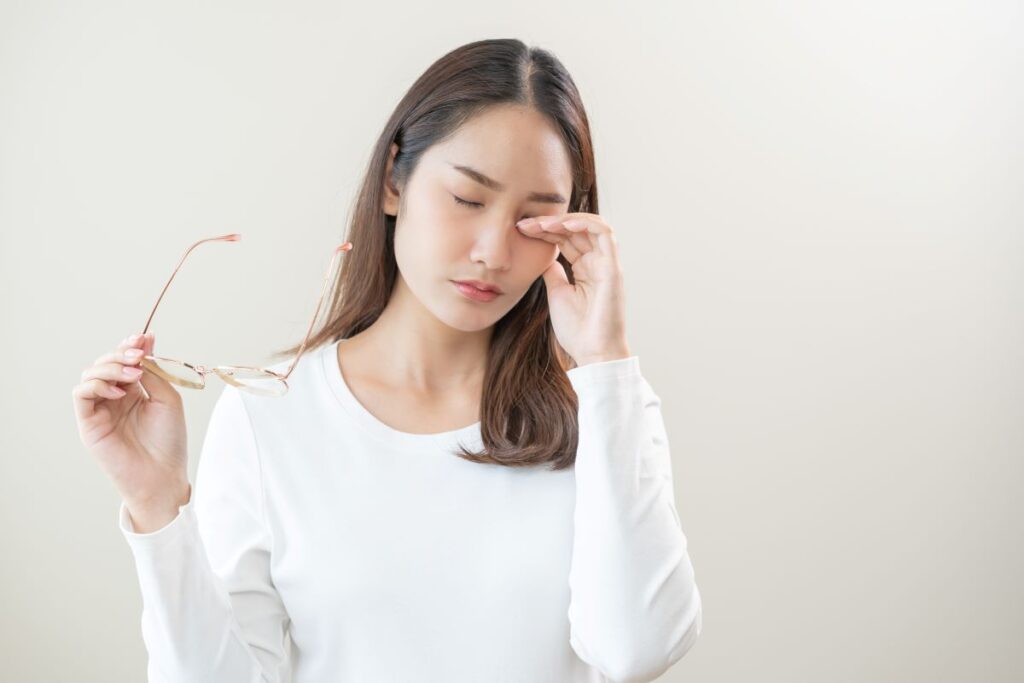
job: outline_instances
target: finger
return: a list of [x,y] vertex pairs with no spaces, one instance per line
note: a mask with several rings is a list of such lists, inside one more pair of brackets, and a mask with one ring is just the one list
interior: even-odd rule
[[146,333],[139,333],[126,338],[125,343],[125,348],[144,348],[146,341],[152,338],[154,332],[148,332]]
[[574,240],[574,235],[566,230],[562,230],[546,228],[542,223],[532,222],[519,225],[520,231],[528,236],[558,245],[561,250],[573,264],[583,254],[594,248],[588,242],[578,238]]
[[570,264],[575,264],[584,252],[577,248],[567,236],[553,231],[547,231],[540,229],[541,234],[549,240],[553,240],[559,252],[565,255]]
[[142,369],[135,367],[127,366],[115,361],[92,366],[83,371],[81,380],[84,382],[93,379],[100,379],[112,383],[123,383],[127,384],[137,381],[142,374]]
[[113,351],[104,354],[96,358],[92,363],[95,364],[105,362],[110,359],[111,353],[115,354],[131,348],[140,346],[137,341],[141,339],[141,335],[134,335],[129,337],[126,337],[119,342]]
[[558,250],[565,255],[570,264],[573,264],[581,257],[581,253],[568,241],[564,241],[558,245]]
[[[147,345],[151,348],[154,333],[148,332],[135,334],[125,338],[117,349],[124,353],[124,360],[117,361],[137,367],[149,352]],[[127,391],[127,395],[134,399],[140,398],[144,400],[148,398],[144,385],[143,376],[137,381],[130,378],[122,381],[121,388]],[[137,358],[128,354],[132,351],[141,351],[141,355]]]
[[599,215],[585,212],[577,212],[558,215],[542,216],[535,217],[540,221],[550,223],[555,222],[570,226],[578,227],[592,234],[598,234],[611,232],[612,228]]
[[517,224],[517,228],[525,235],[546,241],[555,244],[562,242],[561,236],[545,232],[541,227],[540,223],[534,219]]
[[598,246],[587,223],[580,223],[586,219],[559,217],[541,217],[539,221],[542,229],[549,233],[563,236],[582,254],[595,250]]
[[[82,381],[72,389],[73,403],[76,415],[81,419],[89,418],[95,411],[95,404],[97,400],[120,398],[130,393],[132,384],[127,390],[97,378],[86,379],[87,372],[82,372]],[[102,365],[115,361],[119,355],[133,346],[137,346],[142,338],[142,334],[125,337],[117,346],[115,351],[104,354],[94,360],[93,365]],[[126,362],[130,359],[125,358],[117,362]]]
[[542,273],[546,288],[550,293],[564,287],[574,287],[569,282],[568,276],[565,268],[561,262],[555,261]]
[[590,215],[582,215],[562,222],[568,229],[581,232],[585,231],[591,238],[597,250],[613,258],[618,257],[617,244],[614,232],[608,224]]
[[99,378],[95,378],[87,381],[84,385],[86,393],[91,392],[97,397],[115,399],[123,397],[126,393],[125,390]]
[[614,240],[609,239],[614,235],[612,229],[605,223],[589,216],[572,218],[561,222],[566,229],[577,234],[586,234],[596,251],[607,251],[614,247]]
[[593,245],[592,251],[618,262],[618,246],[614,231],[605,223],[587,215],[582,218],[569,219],[560,223],[564,228],[577,234],[587,234]]
[[99,365],[112,362],[117,362],[126,365],[137,365],[145,353],[145,349],[124,347],[123,350],[120,346],[118,350],[105,354],[99,357],[94,361],[93,365]]
[[548,232],[563,236],[568,243],[572,244],[581,255],[598,249],[594,236],[585,231],[578,228],[574,229],[570,229],[563,222],[556,222],[546,226],[544,229]]
[[137,333],[125,338],[118,347],[119,350],[130,348],[140,348],[145,340],[145,337],[153,333]]
[[[144,367],[144,372],[140,379],[139,385],[145,392],[147,399],[160,403],[173,404],[180,400],[180,395],[170,382]],[[155,347],[155,333],[149,333],[144,337],[142,346],[148,358],[153,356]]]
[[126,393],[123,389],[113,386],[101,379],[90,379],[75,386],[72,391],[73,402],[76,415],[79,420],[89,419],[95,412],[95,403],[100,400],[115,400],[123,397]]

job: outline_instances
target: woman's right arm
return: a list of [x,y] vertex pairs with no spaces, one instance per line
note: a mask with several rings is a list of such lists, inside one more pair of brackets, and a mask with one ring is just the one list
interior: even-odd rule
[[[263,491],[255,438],[241,394],[235,387],[225,386],[214,407],[204,439],[194,487],[187,483],[186,457],[174,444],[184,443],[184,418],[177,392],[168,382],[148,372],[117,394],[108,386],[120,371],[109,364],[131,364],[120,349],[110,356],[101,356],[74,391],[81,438],[112,477],[122,496],[117,521],[133,553],[142,596],[142,636],[149,655],[148,681],[164,683],[204,681],[277,683],[290,680],[285,638],[290,620],[270,575],[271,538],[264,518]],[[152,337],[138,342],[148,355],[152,353]],[[133,404],[104,405],[133,397]]]

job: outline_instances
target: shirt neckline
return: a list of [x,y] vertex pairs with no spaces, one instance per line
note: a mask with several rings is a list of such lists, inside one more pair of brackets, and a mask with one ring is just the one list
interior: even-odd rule
[[356,398],[343,376],[337,356],[339,339],[320,348],[320,367],[331,392],[348,415],[359,424],[360,428],[380,439],[404,449],[410,449],[418,451],[442,451],[449,453],[458,449],[461,445],[472,451],[482,450],[483,446],[480,430],[481,426],[480,421],[458,429],[438,433],[422,434],[410,433],[398,430],[380,421]]

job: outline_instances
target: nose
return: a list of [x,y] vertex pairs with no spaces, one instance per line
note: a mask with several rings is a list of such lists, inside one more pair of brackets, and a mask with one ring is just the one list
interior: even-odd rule
[[510,268],[513,239],[516,233],[515,225],[506,225],[495,223],[478,232],[471,253],[471,261],[484,263],[488,270],[503,271]]

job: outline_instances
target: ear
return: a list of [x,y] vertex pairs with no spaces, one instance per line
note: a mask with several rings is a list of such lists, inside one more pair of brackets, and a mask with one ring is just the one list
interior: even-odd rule
[[390,152],[386,164],[383,192],[384,192],[383,203],[383,209],[384,213],[390,216],[397,216],[399,205],[399,194],[398,190],[394,185],[391,180],[393,168],[393,162],[399,148],[396,142],[392,142],[390,146]]

